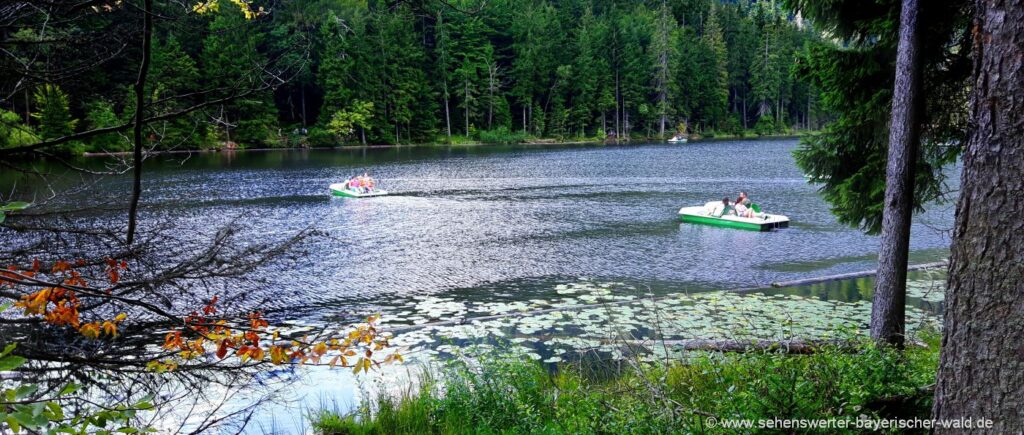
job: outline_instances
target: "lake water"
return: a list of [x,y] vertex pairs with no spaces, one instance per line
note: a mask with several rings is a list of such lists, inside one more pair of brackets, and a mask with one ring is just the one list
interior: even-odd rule
[[[600,338],[622,333],[637,338],[789,337],[827,334],[839,328],[862,328],[869,312],[870,279],[743,295],[709,291],[766,286],[771,282],[874,269],[878,238],[837,223],[814,186],[808,185],[791,157],[797,140],[704,141],[685,145],[445,147],[221,153],[156,157],[147,167],[141,226],[169,221],[179,233],[205,237],[225,223],[235,222],[243,239],[267,240],[315,227],[324,233],[301,246],[306,253],[287,268],[261,272],[269,282],[259,290],[271,299],[264,307],[274,319],[304,326],[348,322],[373,313],[383,313],[385,326],[406,327],[395,343],[427,357],[457,353],[462,344],[503,342],[519,345],[528,356],[554,364],[576,349],[598,349],[614,356],[619,349]],[[790,216],[790,228],[762,233],[679,223],[677,209],[737,195],[742,189],[767,212]],[[911,263],[929,262],[947,257],[953,205],[939,205],[914,220]],[[391,196],[362,199],[331,198],[326,186],[367,170]],[[350,377],[311,368],[300,376],[320,394],[352,396]],[[932,318],[942,297],[922,279],[911,296],[911,322]],[[124,197],[129,181],[125,176],[104,179],[74,200]],[[513,314],[533,310],[557,310],[545,315],[472,322],[475,317]],[[81,219],[120,219],[122,214],[100,212],[83,215]],[[557,309],[611,301],[614,308]],[[432,325],[461,318],[464,325]],[[286,407],[271,415],[289,415]]]
[[[277,309],[289,311],[286,317],[313,319],[329,316],[340,307],[386,304],[391,299],[413,295],[447,295],[469,299],[526,294],[583,277],[642,285],[657,293],[755,286],[777,281],[873,268],[878,239],[837,223],[814,186],[808,185],[791,157],[797,140],[707,141],[682,145],[371,149],[352,151],[283,151],[199,154],[185,159],[179,155],[154,159],[146,173],[142,227],[155,219],[169,219],[185,234],[200,236],[232,220],[241,226],[244,237],[259,238],[288,235],[311,226],[327,233],[304,247],[313,254],[288,271],[272,271],[280,283]],[[735,195],[743,189],[768,212],[789,215],[791,228],[764,234],[679,223],[677,209]],[[934,261],[947,255],[953,216],[951,204],[917,217],[912,240],[912,262]],[[326,186],[363,171],[369,171],[392,196],[368,199],[331,198]],[[83,197],[121,196],[128,188],[128,177],[104,180]]]

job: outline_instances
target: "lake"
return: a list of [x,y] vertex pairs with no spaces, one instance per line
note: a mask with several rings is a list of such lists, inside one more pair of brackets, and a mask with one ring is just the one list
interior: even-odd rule
[[[689,338],[822,336],[840,329],[863,328],[870,310],[870,278],[740,295],[716,290],[769,286],[772,282],[874,269],[878,239],[837,223],[813,185],[808,184],[792,158],[797,140],[698,141],[686,145],[433,147],[212,153],[158,156],[147,163],[141,227],[165,221],[178,233],[201,239],[229,222],[237,226],[241,238],[256,241],[282,239],[310,227],[323,232],[300,246],[303,253],[287,267],[259,272],[266,282],[254,291],[269,299],[264,307],[273,319],[298,326],[317,326],[350,322],[380,312],[385,326],[403,328],[394,343],[426,359],[456,355],[466,343],[515,345],[530,357],[554,365],[583,348],[621,357],[621,350],[602,336]],[[767,212],[790,216],[790,228],[761,233],[679,223],[678,208],[736,196],[742,189]],[[914,219],[911,263],[931,262],[947,257],[954,206],[938,205]],[[930,287],[942,278],[914,273],[908,323],[937,319],[943,292]],[[368,171],[391,196],[350,200],[330,197],[327,185]],[[296,372],[316,395],[353,397],[351,376],[317,368]],[[130,180],[124,176],[103,178],[72,198],[57,200],[101,204],[126,195]],[[81,220],[123,220],[123,212],[93,211],[79,215]],[[509,315],[546,309],[536,317]],[[291,415],[285,406],[270,415]],[[480,323],[472,320],[482,316],[499,316]]]

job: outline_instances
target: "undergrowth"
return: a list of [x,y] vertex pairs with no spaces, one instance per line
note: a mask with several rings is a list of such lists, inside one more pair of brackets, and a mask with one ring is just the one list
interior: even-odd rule
[[347,416],[323,410],[312,418],[317,432],[327,434],[574,433],[724,433],[728,430],[707,426],[708,419],[787,419],[928,417],[932,399],[927,387],[934,382],[939,348],[937,333],[923,336],[926,345],[899,351],[865,342],[856,348],[825,347],[810,355],[790,355],[767,351],[738,354],[694,353],[667,363],[625,362],[599,368],[583,364],[565,365],[553,372],[536,362],[492,356],[481,359],[451,361],[436,376],[425,376],[419,387],[397,397],[382,394]]

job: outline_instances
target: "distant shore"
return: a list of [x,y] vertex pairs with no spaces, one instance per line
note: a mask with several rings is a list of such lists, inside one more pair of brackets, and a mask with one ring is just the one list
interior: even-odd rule
[[[183,154],[194,154],[240,152],[290,151],[299,150],[350,150],[437,147],[487,147],[516,145],[521,146],[550,146],[573,145],[626,145],[633,144],[642,145],[667,143],[663,140],[655,138],[647,138],[622,142],[593,140],[566,141],[548,140],[541,140],[513,143],[486,143],[480,142],[446,143],[381,144],[357,145],[341,145],[334,147],[275,147],[190,149],[149,151],[146,155]],[[796,139],[806,134],[785,134],[783,135],[749,136],[730,136],[700,137],[696,139],[691,139],[688,143],[733,140]],[[119,152],[84,152],[82,157],[104,157],[127,156],[133,155],[131,151]]]

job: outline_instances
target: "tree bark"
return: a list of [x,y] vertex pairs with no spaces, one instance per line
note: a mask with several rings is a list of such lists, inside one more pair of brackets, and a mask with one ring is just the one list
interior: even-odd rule
[[[449,142],[451,141],[451,125],[449,104],[449,100],[447,90],[446,90],[444,94],[445,95],[444,100],[445,113],[446,127],[446,131]],[[447,89],[447,86],[444,87]]]
[[301,105],[302,127],[308,127],[307,118],[306,97],[305,85],[301,83],[300,87]]
[[905,330],[906,280],[911,222],[913,211],[914,178],[919,142],[919,120],[921,67],[919,60],[920,41],[918,28],[919,0],[903,0],[900,18],[899,38],[886,173],[886,183],[879,254],[879,264],[872,308],[870,331],[873,339],[902,347]]
[[128,224],[126,242],[129,246],[133,243],[136,231],[138,207],[141,196],[141,186],[143,155],[143,132],[145,117],[145,88],[148,75],[151,55],[153,0],[143,0],[143,35],[141,59],[137,79],[134,85],[135,101],[135,106],[133,133],[134,148],[133,153],[133,184],[128,216]]
[[1021,194],[1024,189],[1024,48],[1024,0],[977,0],[975,4],[974,51],[974,80],[970,103],[970,122],[972,128],[963,158],[960,193],[948,280],[942,346],[933,413],[936,419],[987,418],[995,424],[990,433],[1024,433],[1024,284],[1020,281],[1024,275],[1024,204]]

